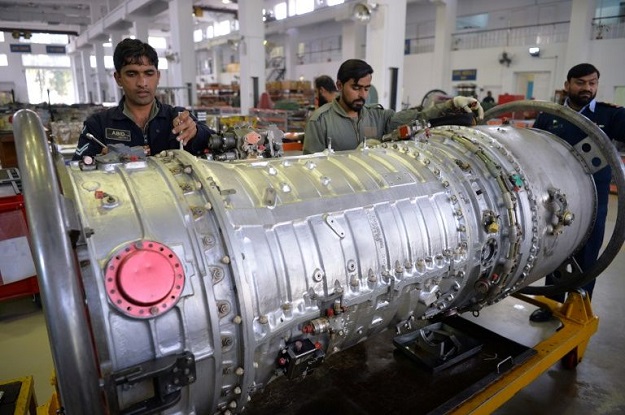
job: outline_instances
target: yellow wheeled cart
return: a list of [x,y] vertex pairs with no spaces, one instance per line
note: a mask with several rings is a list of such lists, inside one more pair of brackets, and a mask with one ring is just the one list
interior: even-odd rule
[[0,413],[10,413],[14,415],[36,415],[37,411],[37,402],[34,390],[34,380],[32,376],[26,376],[18,378],[0,381]]
[[534,346],[535,354],[520,365],[513,368],[505,373],[496,381],[474,395],[451,412],[455,415],[466,414],[490,414],[509,400],[519,391],[533,381],[559,361],[567,368],[574,368],[581,361],[591,336],[597,331],[599,318],[592,313],[590,298],[583,292],[569,292],[565,303],[560,303],[541,296],[529,296],[515,293],[514,297],[540,307],[552,309],[554,318],[560,319],[562,326],[552,336]]

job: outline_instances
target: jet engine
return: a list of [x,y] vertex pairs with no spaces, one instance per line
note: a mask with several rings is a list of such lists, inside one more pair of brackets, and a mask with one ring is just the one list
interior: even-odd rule
[[[324,357],[354,345],[383,330],[469,310],[475,312],[522,289],[569,261],[592,229],[596,208],[592,171],[610,164],[619,185],[624,181],[620,162],[605,135],[586,120],[571,118],[589,133],[587,140],[574,148],[547,132],[503,126],[444,126],[414,131],[407,139],[344,152],[224,162],[200,159],[177,149],[144,159],[83,169],[49,153],[42,124],[34,112],[22,110],[15,115],[14,128],[34,254],[63,407],[67,414],[224,414],[241,412],[251,395],[262,390],[275,376],[302,376],[324,362]],[[619,212],[617,227],[600,265],[606,267],[623,243],[623,221]],[[557,111],[545,103],[539,110]]]

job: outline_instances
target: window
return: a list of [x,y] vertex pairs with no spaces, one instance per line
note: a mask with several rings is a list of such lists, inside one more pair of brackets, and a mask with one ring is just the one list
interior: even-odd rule
[[314,11],[314,0],[289,0],[289,16],[299,15],[307,13]]
[[620,17],[625,8],[625,6],[620,2],[616,0],[609,0],[605,1],[597,2],[595,12],[595,18],[601,18]]
[[0,42],[4,42],[5,41],[4,36],[4,32],[1,32],[0,30]]
[[281,20],[287,18],[287,6],[286,2],[282,2],[275,5],[274,10],[274,16],[277,20]]
[[457,17],[456,22],[456,30],[477,29],[483,29],[487,27],[488,23],[488,14],[479,14],[475,15]]
[[8,59],[7,54],[0,54],[0,66],[8,66]]
[[207,27],[206,32],[206,37],[207,39],[211,39],[214,38],[214,27],[215,26],[211,25]]
[[67,68],[71,67],[70,57],[68,55],[36,54],[21,54],[22,62],[23,67],[46,67]]
[[331,36],[333,37],[317,38],[305,42],[301,42],[298,44],[297,63],[302,64],[338,61],[342,59],[342,40],[341,36]]
[[27,82],[29,102],[33,103],[48,102],[48,100],[53,104],[65,104],[70,105],[76,102],[73,85],[71,70],[67,69],[33,68],[26,68],[25,73]]
[[214,26],[215,35],[216,37],[226,35],[230,33],[230,22],[227,20],[219,22]]
[[327,2],[326,2],[328,6],[334,6],[339,4],[343,4],[344,2],[344,0],[327,0]]
[[30,38],[26,39],[22,37],[18,40],[22,43],[45,44],[69,44],[69,36],[65,34],[60,34],[38,33],[32,33]]
[[[113,56],[104,56],[104,63],[105,69],[114,69],[114,65]],[[92,68],[96,68],[96,58],[94,55],[90,55],[90,67]]]
[[203,37],[203,31],[202,29],[198,29],[193,31],[193,38],[195,43],[202,41]]
[[155,49],[163,49],[163,50],[167,49],[167,41],[165,37],[159,37],[149,36],[148,39],[148,44],[149,44]]
[[70,57],[66,55],[32,54],[22,54],[22,64],[25,68],[25,73],[27,84],[29,102],[33,103],[46,102],[64,104],[70,105],[76,102],[74,91],[72,75]]

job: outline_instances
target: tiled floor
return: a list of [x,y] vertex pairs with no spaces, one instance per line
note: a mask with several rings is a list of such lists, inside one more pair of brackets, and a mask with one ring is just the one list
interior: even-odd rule
[[[610,415],[625,414],[625,343],[625,266],[625,249],[620,254],[598,281],[593,297],[593,310],[600,318],[598,331],[591,339],[583,360],[574,370],[566,370],[559,364],[554,365],[495,412],[498,415],[555,414],[578,415]],[[53,369],[52,361],[43,312],[28,298],[0,302],[0,380],[29,375],[34,375],[37,396],[40,404],[48,400],[52,392],[48,382]],[[478,319],[481,324],[522,344],[529,346],[534,345],[557,327],[555,322],[539,324],[529,323],[528,317],[534,307],[511,297],[498,304],[484,309]],[[611,220],[615,213],[612,208]]]

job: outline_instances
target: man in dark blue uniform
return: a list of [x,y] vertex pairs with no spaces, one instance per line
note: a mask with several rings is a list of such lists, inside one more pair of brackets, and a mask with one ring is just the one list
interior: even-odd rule
[[105,145],[120,144],[132,147],[143,146],[146,155],[154,155],[168,149],[182,148],[196,155],[201,155],[207,147],[209,138],[213,132],[204,124],[200,123],[187,111],[181,107],[174,107],[159,102],[155,97],[160,75],[157,52],[150,45],[139,40],[126,38],[116,46],[113,57],[115,69],[114,77],[117,83],[124,91],[124,96],[116,107],[92,115],[85,121],[73,159],[80,160],[87,156],[94,156],[102,152],[102,146],[86,136],[90,134]]
[[[621,142],[625,142],[625,108],[606,103],[598,102],[595,99],[598,87],[600,73],[594,66],[588,63],[583,63],[570,68],[564,87],[567,94],[565,105],[583,115],[599,126],[610,139]],[[604,235],[608,207],[609,191],[611,176],[611,168],[607,166],[596,172],[593,176],[597,191],[597,218],[592,232],[587,242],[574,257],[583,271],[591,268],[598,258]],[[582,130],[556,116],[540,113],[533,126],[550,132],[560,137],[570,144],[575,145],[587,136]],[[551,317],[551,310],[540,308],[531,313],[530,320],[536,322],[548,321]],[[595,282],[593,280],[582,287],[591,298]],[[546,285],[554,284],[554,278],[549,274],[546,278]],[[552,298],[560,302],[564,302],[564,294]]]

